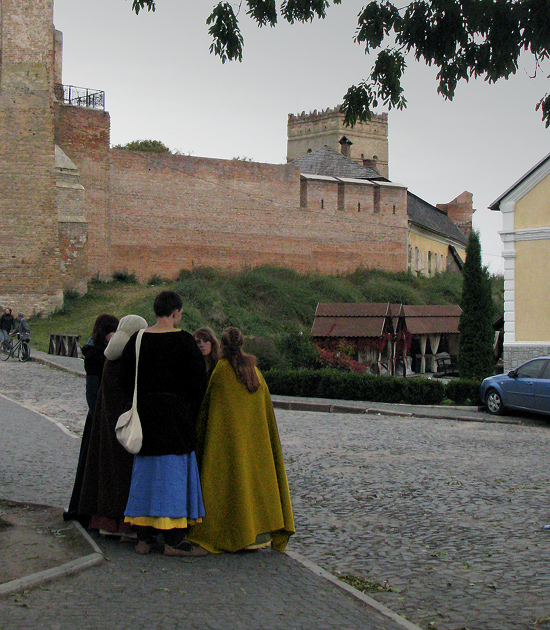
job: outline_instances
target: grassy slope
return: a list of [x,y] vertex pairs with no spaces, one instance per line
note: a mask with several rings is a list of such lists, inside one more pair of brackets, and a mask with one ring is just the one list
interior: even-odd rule
[[[92,330],[95,319],[101,313],[108,312],[120,317],[133,312],[144,317],[151,323],[155,322],[152,307],[153,298],[160,290],[169,289],[179,292],[184,298],[183,328],[191,331],[203,325],[210,325],[218,334],[228,325],[236,325],[247,335],[270,337],[282,332],[299,329],[309,332],[318,302],[384,302],[414,304],[451,304],[460,302],[462,276],[455,274],[439,274],[432,278],[417,277],[407,273],[392,274],[378,271],[364,270],[341,276],[302,275],[287,269],[272,267],[261,267],[232,273],[210,268],[198,268],[192,271],[182,271],[178,280],[155,285],[126,284],[122,282],[90,283],[88,294],[82,297],[66,297],[64,309],[46,318],[34,318],[30,321],[33,347],[47,352],[49,332],[80,334],[80,344],[85,343]],[[495,279],[493,285],[498,312],[502,311],[501,296],[502,279]]]

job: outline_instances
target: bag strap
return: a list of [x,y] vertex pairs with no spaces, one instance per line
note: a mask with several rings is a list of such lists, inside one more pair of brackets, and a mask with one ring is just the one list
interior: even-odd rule
[[137,390],[138,372],[138,368],[139,356],[140,352],[141,340],[145,329],[141,329],[138,333],[136,340],[136,360],[135,381],[132,408],[137,408]]

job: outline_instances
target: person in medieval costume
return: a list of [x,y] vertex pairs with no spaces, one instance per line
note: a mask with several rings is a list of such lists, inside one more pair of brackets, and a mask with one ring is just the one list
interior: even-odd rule
[[133,456],[122,447],[116,438],[115,427],[119,417],[127,409],[127,400],[121,383],[122,353],[131,336],[148,325],[145,319],[136,315],[128,315],[120,319],[117,329],[104,351],[104,355],[106,359],[92,422],[80,496],[78,513],[90,516],[89,528],[97,530],[103,535],[131,537],[132,527],[124,522],[124,512],[129,492],[133,462]]
[[243,352],[243,335],[236,327],[225,329],[221,339],[221,359],[216,366],[210,380],[197,425],[197,452],[206,516],[201,523],[193,527],[187,538],[211,552],[234,552],[245,549],[255,549],[271,545],[276,550],[284,552],[289,538],[294,532],[294,522],[288,485],[274,412],[268,388],[260,372],[255,366],[255,358]]

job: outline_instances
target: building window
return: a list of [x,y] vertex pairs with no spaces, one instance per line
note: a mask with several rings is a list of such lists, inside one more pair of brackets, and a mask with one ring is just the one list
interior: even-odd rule
[[432,274],[432,253],[430,250],[428,253],[428,276],[431,276]]
[[338,183],[337,196],[337,207],[338,211],[344,211],[345,207],[345,188],[343,183]]
[[362,203],[358,202],[357,207],[358,212],[362,211],[361,210],[361,204]]
[[379,186],[375,186],[373,193],[373,209],[374,213],[379,213],[380,211],[380,188]]
[[417,246],[415,249],[415,271],[418,272],[420,271],[420,254],[419,249]]
[[307,208],[307,180],[303,179],[302,179],[300,183],[300,207],[303,208]]
[[410,270],[412,263],[412,247],[410,244],[408,247],[408,267]]
[[321,199],[321,209],[324,209],[324,199]]

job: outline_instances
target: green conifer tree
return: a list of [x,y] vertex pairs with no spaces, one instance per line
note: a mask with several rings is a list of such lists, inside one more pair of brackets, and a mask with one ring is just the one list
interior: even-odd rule
[[491,287],[488,271],[482,264],[479,235],[476,231],[472,230],[469,237],[466,252],[466,259],[463,269],[463,285],[461,303],[462,312],[459,323],[460,340],[459,345],[459,373],[461,377],[480,380],[494,373],[494,364],[493,345],[494,333],[492,325],[494,310]]

